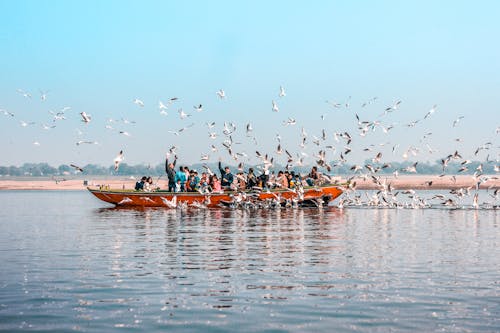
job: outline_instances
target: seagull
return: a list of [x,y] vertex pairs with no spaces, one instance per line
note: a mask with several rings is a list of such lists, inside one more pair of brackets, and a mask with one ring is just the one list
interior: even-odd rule
[[207,122],[206,124],[209,129],[210,129],[214,127],[216,123],[215,122],[209,123]]
[[455,120],[453,122],[453,127],[456,127],[458,124],[460,120],[464,118],[464,116],[460,116]]
[[53,122],[57,121],[58,120],[65,120],[66,118],[64,116],[64,111],[58,112],[56,113],[52,111],[49,111],[50,115],[51,113],[53,117]]
[[286,126],[292,126],[296,124],[297,122],[294,118],[290,118],[290,117],[285,121],[283,121],[283,125]]
[[91,116],[87,114],[85,113],[87,112],[81,112],[80,114],[82,117],[82,121],[86,123],[89,123],[91,120]]
[[272,102],[272,111],[277,112],[279,112],[279,109],[275,101],[273,99]]
[[114,170],[117,171],[121,162],[122,162],[124,158],[122,149],[114,160]]
[[135,98],[133,102],[135,104],[141,107],[144,107],[144,102],[142,100]]
[[390,112],[394,111],[398,109],[401,103],[401,100],[397,100],[399,101],[396,101],[393,105],[386,108],[384,112],[381,116],[385,115]]
[[415,163],[402,169],[402,171],[405,171],[409,173],[415,173],[417,172],[416,167],[418,163],[419,162],[415,162]]
[[29,125],[33,125],[36,123],[34,122],[26,122],[22,120],[21,119],[20,124],[22,127],[27,127]]
[[158,104],[158,108],[161,110],[165,110],[169,108],[160,100]]
[[196,110],[194,111],[201,112],[203,111],[202,106],[202,104],[197,105],[199,106],[194,106],[192,107]]
[[280,86],[279,98],[280,97],[285,97],[286,95],[285,91],[283,87],[284,86]]
[[119,133],[125,136],[131,136],[130,133],[129,133],[126,131],[119,131]]
[[251,124],[251,123],[247,123],[246,128],[246,133],[248,137],[253,130],[253,128]]
[[70,164],[70,166],[77,170],[77,171],[82,172],[84,171],[83,168],[80,167],[74,164]]
[[48,129],[54,128],[57,126],[55,125],[50,126],[46,124],[42,124],[42,128],[45,130],[50,130]]
[[219,96],[220,99],[222,99],[226,98],[226,95],[224,90],[222,89],[221,89],[215,93]]
[[178,110],[178,111],[180,118],[181,119],[185,119],[186,117],[190,117],[191,115],[186,113],[181,109]]
[[14,117],[14,114],[6,110],[2,109],[0,110],[5,116],[9,116]]
[[373,163],[379,163],[381,159],[382,155],[382,154],[380,151],[372,160]]
[[209,154],[202,154],[201,157],[200,161],[201,159],[201,161],[205,161],[209,159]]
[[78,146],[82,144],[98,144],[98,142],[96,141],[85,141],[81,140],[77,142],[76,143],[77,147]]
[[42,102],[46,100],[47,98],[48,91],[46,92],[45,92],[41,90],[40,91],[40,98]]
[[31,98],[31,94],[21,89],[17,89],[18,93],[20,93],[23,97],[30,98]]
[[427,113],[424,117],[424,119],[426,119],[436,111],[437,105],[434,105]]

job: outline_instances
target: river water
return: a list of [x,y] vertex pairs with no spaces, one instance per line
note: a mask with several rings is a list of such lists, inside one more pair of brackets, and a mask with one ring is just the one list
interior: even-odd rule
[[354,208],[290,209],[250,211],[225,209],[113,209],[86,192],[2,191],[0,197],[0,331],[101,332],[143,331],[152,332],[235,332],[389,332],[417,331],[424,332],[500,332],[500,211],[492,209],[384,209]]

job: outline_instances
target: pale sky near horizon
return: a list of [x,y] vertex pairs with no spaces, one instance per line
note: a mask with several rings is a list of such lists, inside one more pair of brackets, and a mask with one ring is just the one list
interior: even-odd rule
[[[314,154],[326,148],[328,161],[337,160],[347,143],[334,141],[334,132],[348,131],[353,138],[352,151],[347,157],[350,163],[359,163],[381,151],[385,162],[403,160],[404,152],[410,150],[409,160],[432,162],[458,150],[467,159],[499,159],[500,94],[500,2],[496,1],[278,1],[210,1],[4,1],[0,3],[0,109],[15,116],[0,114],[0,165],[19,165],[25,162],[47,162],[52,165],[93,163],[108,166],[121,149],[128,164],[156,164],[162,162],[169,148],[175,144],[181,163],[199,163],[201,154],[210,153],[210,163],[220,159],[235,164],[221,143],[226,138],[222,133],[224,121],[236,123],[233,152],[245,152],[255,164],[255,150],[276,156],[276,161],[285,165],[285,154],[276,155],[276,134],[280,133],[282,147],[294,155],[307,152],[306,163],[312,163]],[[379,121],[384,127],[395,126],[387,135],[379,125],[364,137],[359,135],[356,114],[364,121]],[[158,108],[159,100],[166,104],[171,97],[178,97],[163,116]],[[64,113],[66,119],[53,122],[50,111],[58,112],[65,107],[72,107]],[[306,148],[300,148],[302,126],[308,134]],[[245,132],[246,123],[251,123],[257,144]],[[379,116],[399,99],[401,106],[384,116]],[[91,121],[85,125],[79,112],[91,114]],[[487,142],[493,143],[476,156],[472,153]],[[182,120],[177,110],[181,109],[192,116]],[[222,100],[215,94],[221,88],[228,97]],[[282,125],[290,117],[298,123],[292,126]],[[215,141],[208,137],[209,130],[219,133]],[[192,125],[178,135],[168,132]],[[427,118],[422,118],[436,104],[436,111]],[[216,121],[216,127],[210,130],[204,123]],[[144,108],[132,103],[137,98],[144,102]],[[272,100],[279,105],[279,113],[272,110]],[[41,100],[40,91],[48,91],[45,102]],[[279,97],[280,86],[284,87],[287,96]],[[95,141],[99,144],[75,144],[79,141]],[[192,106],[203,104],[203,111],[197,112]],[[209,150],[212,143],[219,149],[216,153]],[[413,127],[406,126],[414,120],[421,120]],[[23,96],[19,89],[31,94],[31,98]],[[322,128],[326,133],[326,141],[321,140]],[[319,137],[320,145],[315,145],[313,136]],[[328,101],[343,105],[336,109]],[[45,130],[41,124],[57,126]],[[454,128],[452,121],[463,116]],[[136,122],[127,125],[122,119]]]

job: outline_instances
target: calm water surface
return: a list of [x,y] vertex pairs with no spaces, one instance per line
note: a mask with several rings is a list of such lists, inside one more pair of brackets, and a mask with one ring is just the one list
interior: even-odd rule
[[434,209],[410,210],[337,208],[254,211],[219,209],[208,210],[122,209],[110,208],[85,192],[56,192],[2,191],[0,198],[0,331],[47,331],[120,332],[124,331],[227,332],[239,331],[258,332],[312,331],[359,332],[413,331],[428,332],[499,332],[500,326],[500,210],[456,210]]

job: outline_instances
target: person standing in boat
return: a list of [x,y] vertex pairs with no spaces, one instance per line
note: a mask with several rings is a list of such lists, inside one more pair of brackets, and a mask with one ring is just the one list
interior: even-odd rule
[[173,163],[169,163],[169,155],[168,153],[166,158],[165,165],[165,170],[167,174],[168,180],[168,191],[171,192],[175,192],[176,184],[175,176],[176,174],[175,169],[174,169],[176,164],[177,158],[176,154]]
[[221,174],[221,186],[224,188],[229,188],[232,184],[234,180],[234,179],[233,175],[232,175],[229,167],[227,166],[223,169],[222,170],[221,162],[219,159],[218,167]]
[[[185,184],[187,179],[186,178],[186,172],[185,174],[184,169],[181,165],[179,168],[179,170],[175,175],[175,183],[178,184],[179,184],[180,192],[185,192]],[[176,187],[176,192],[178,192],[177,188]]]

